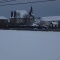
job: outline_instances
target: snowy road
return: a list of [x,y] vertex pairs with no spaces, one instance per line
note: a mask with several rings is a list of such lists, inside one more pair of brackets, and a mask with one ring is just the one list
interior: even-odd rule
[[7,30],[3,31],[5,30],[0,30],[0,60],[60,60],[60,32],[48,32],[34,31],[17,31],[13,30],[15,31],[11,30]]

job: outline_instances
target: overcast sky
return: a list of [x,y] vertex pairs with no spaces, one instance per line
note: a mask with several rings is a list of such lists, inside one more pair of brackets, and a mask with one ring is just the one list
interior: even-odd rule
[[[45,2],[33,4],[20,5],[6,6],[0,6],[0,16],[3,16],[10,17],[10,11],[13,10],[25,10],[29,11],[30,7],[33,6],[33,8],[35,16],[39,17],[44,16],[56,16],[60,15],[60,0],[55,0],[57,1],[52,2],[54,1],[50,2]],[[15,3],[13,4],[20,2],[25,2],[36,1],[38,0],[17,0],[14,2],[4,3],[0,3],[0,5],[6,4],[10,4]]]

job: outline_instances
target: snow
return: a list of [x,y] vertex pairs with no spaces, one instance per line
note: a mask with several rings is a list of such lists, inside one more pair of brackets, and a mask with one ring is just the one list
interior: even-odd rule
[[16,10],[17,14],[18,19],[19,18],[23,18],[24,16],[24,15],[28,14],[27,11],[23,10]]
[[3,16],[0,16],[0,19],[9,19]]
[[32,26],[39,26],[35,23],[33,23]]
[[39,24],[41,20],[39,19],[35,19],[35,23],[38,24]]
[[60,16],[48,16],[46,17],[41,17],[43,21],[60,21]]
[[34,31],[21,31],[17,30],[19,31],[13,30],[0,30],[0,60],[60,60],[60,32],[48,32]]
[[58,22],[52,22],[53,24],[58,25]]

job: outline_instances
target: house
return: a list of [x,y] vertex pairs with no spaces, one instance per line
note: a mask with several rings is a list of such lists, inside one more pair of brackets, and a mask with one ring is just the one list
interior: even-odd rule
[[8,18],[4,17],[5,16],[0,16],[0,28],[6,27],[8,23]]
[[14,11],[11,11],[11,15],[10,22],[11,23],[13,24],[18,23],[16,24],[25,23],[23,22],[24,16],[28,14],[27,11],[23,10],[18,10]]
[[[41,17],[42,21],[41,19],[41,25],[43,25],[43,24],[48,27],[58,28],[60,23],[59,20],[60,22],[60,16],[49,16],[47,17]],[[58,25],[58,23],[59,23],[59,24]]]

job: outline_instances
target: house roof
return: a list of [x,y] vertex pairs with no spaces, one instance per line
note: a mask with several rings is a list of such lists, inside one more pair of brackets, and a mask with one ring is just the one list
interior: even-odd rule
[[16,10],[17,14],[16,18],[17,17],[18,18],[23,18],[24,16],[24,15],[28,14],[28,12],[24,10]]
[[3,16],[0,16],[0,19],[6,19],[4,20],[9,19]]
[[60,21],[60,16],[49,16],[45,17],[41,17],[42,20],[45,21]]

